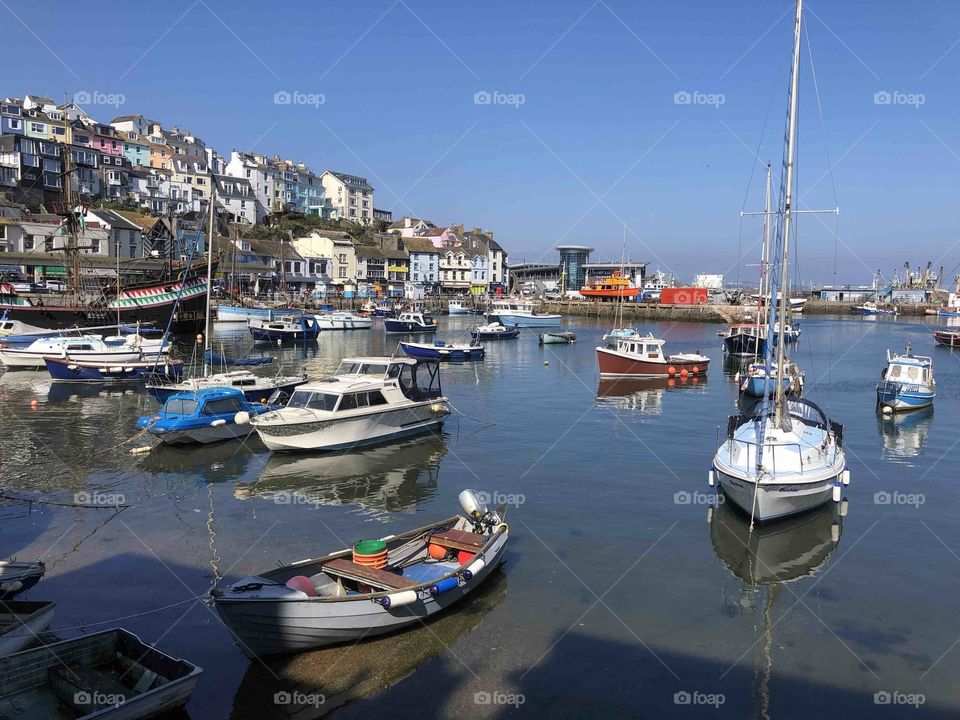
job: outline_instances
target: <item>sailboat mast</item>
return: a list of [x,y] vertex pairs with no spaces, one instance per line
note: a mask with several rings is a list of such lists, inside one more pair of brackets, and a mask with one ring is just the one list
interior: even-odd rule
[[769,266],[770,262],[772,184],[771,175],[771,166],[768,161],[766,171],[766,181],[764,223],[764,235],[761,265],[760,300],[763,305],[761,312],[761,321],[763,326],[767,326],[767,317],[774,299],[765,297],[770,288]]
[[[797,122],[802,10],[803,0],[797,0],[794,35],[793,61],[791,79],[790,102],[790,112],[788,126],[783,224],[782,231],[782,260],[780,274],[780,283],[785,282],[788,270],[789,243],[792,226],[792,205]],[[786,311],[788,300],[786,291],[782,289],[781,294],[777,349],[776,390],[774,426],[778,429],[782,427],[785,399],[783,383],[786,321]],[[767,338],[772,342],[774,338]]]
[[211,350],[210,336],[211,299],[214,222],[216,191],[216,180],[214,176],[211,180],[212,190],[209,205],[209,220],[207,242],[207,273],[205,325],[204,338],[203,375],[207,377],[208,365],[208,350]]

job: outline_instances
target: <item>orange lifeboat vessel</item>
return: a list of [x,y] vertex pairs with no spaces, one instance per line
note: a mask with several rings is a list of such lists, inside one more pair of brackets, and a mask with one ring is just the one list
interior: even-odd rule
[[629,280],[619,271],[614,271],[609,277],[595,282],[589,286],[581,288],[579,292],[582,296],[590,298],[612,299],[627,298],[634,298],[639,294],[640,289],[632,286]]

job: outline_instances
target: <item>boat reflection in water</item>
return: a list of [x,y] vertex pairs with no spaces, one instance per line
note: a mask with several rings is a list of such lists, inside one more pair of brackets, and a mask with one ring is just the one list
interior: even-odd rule
[[[815,575],[841,540],[842,520],[848,510],[846,498],[839,505],[828,503],[809,512],[768,525],[755,525],[751,534],[749,518],[728,502],[708,509],[711,540],[716,555],[741,582],[740,590],[735,598],[724,593],[724,614],[732,617],[745,613],[762,621],[762,639],[755,642],[759,653],[754,674],[754,683],[751,694],[758,706],[754,714],[758,717],[768,719],[773,717],[770,706],[770,682],[773,671],[773,630],[776,623],[772,611],[784,584]],[[802,591],[793,591],[802,596]]]
[[293,718],[307,720],[321,717],[350,702],[386,689],[412,675],[407,682],[423,683],[423,697],[428,697],[433,689],[430,673],[414,673],[420,667],[454,648],[459,641],[477,628],[491,612],[506,599],[508,581],[505,573],[498,569],[473,593],[459,604],[455,612],[443,613],[411,630],[353,644],[336,646],[277,659],[251,663],[234,698],[230,720],[259,720],[263,718]]
[[621,409],[638,411],[645,414],[658,415],[662,413],[661,401],[666,391],[681,390],[705,390],[706,376],[692,376],[684,378],[609,379],[600,379],[596,399],[598,404],[609,405]]
[[440,438],[430,435],[398,444],[379,446],[350,452],[320,455],[308,454],[273,454],[255,482],[237,485],[234,496],[238,499],[261,498],[276,499],[285,494],[291,504],[354,505],[376,512],[409,512],[414,510],[419,502],[434,495],[438,486],[439,463],[447,451],[446,443]]
[[877,424],[883,445],[882,457],[891,461],[909,465],[911,459],[918,457],[924,453],[933,420],[934,409],[932,406],[911,413],[877,414]]
[[173,446],[157,444],[150,453],[140,456],[137,462],[137,470],[155,476],[168,475],[178,481],[193,483],[199,478],[202,482],[213,483],[241,480],[252,480],[257,477],[269,453],[255,435],[240,443],[233,442],[205,445],[187,445]]

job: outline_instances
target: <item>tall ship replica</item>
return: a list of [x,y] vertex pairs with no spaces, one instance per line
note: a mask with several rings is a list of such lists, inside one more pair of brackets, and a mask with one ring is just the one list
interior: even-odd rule
[[[51,235],[63,239],[63,247],[44,254],[44,265],[63,265],[69,278],[70,289],[62,302],[55,302],[49,297],[36,301],[17,294],[10,284],[0,284],[0,319],[15,322],[13,333],[26,333],[67,328],[101,326],[113,323],[153,325],[164,329],[170,321],[173,333],[196,333],[204,327],[207,263],[205,258],[191,254],[180,260],[174,260],[172,254],[154,274],[131,284],[121,282],[120,261],[116,258],[116,277],[92,288],[93,271],[83,266],[94,258],[81,240],[87,206],[75,204],[72,196],[71,183],[66,181],[62,201],[53,204],[55,213],[61,217],[60,225],[51,225]],[[69,152],[63,152],[65,174],[68,178],[72,167]]]

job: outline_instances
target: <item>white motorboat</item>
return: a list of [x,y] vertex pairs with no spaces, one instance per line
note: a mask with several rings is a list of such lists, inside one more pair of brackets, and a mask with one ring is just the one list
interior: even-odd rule
[[448,304],[448,312],[450,315],[463,314],[470,314],[470,306],[460,300],[450,300]]
[[74,360],[117,364],[139,361],[144,357],[140,350],[125,344],[117,345],[109,344],[99,337],[90,334],[76,337],[54,337],[37,339],[25,348],[4,347],[0,342],[0,361],[9,368],[22,368],[45,369],[44,357],[51,357]]
[[[725,440],[716,453],[708,477],[709,485],[719,485],[725,497],[749,514],[752,528],[754,520],[765,521],[786,517],[812,509],[831,500],[842,501],[843,485],[849,484],[850,474],[846,468],[842,425],[830,421],[820,408],[808,400],[786,397],[784,380],[787,363],[784,342],[778,342],[775,353],[771,343],[764,343],[765,367],[775,369],[773,402],[764,395],[756,413],[729,417]],[[802,10],[803,0],[797,0],[784,163],[786,169],[781,204],[776,216],[783,219],[777,226],[777,256],[771,266],[777,269],[769,283],[769,298],[777,297],[780,285],[788,278],[790,241],[793,221],[794,167],[796,144]],[[788,313],[776,303],[771,303],[767,335],[784,335]]]
[[498,322],[505,326],[528,327],[555,327],[561,325],[561,315],[557,314],[540,313],[535,310],[535,306],[532,301],[524,299],[495,300],[486,316],[489,323]]
[[295,390],[284,408],[248,419],[265,445],[272,450],[299,450],[328,451],[348,449],[364,445],[387,442],[410,435],[439,429],[450,411],[446,397],[441,394],[439,361],[423,359],[375,357],[344,358],[334,375],[304,384]]
[[368,329],[372,327],[373,323],[372,317],[364,317],[348,312],[331,312],[314,316],[321,330],[341,330]]

